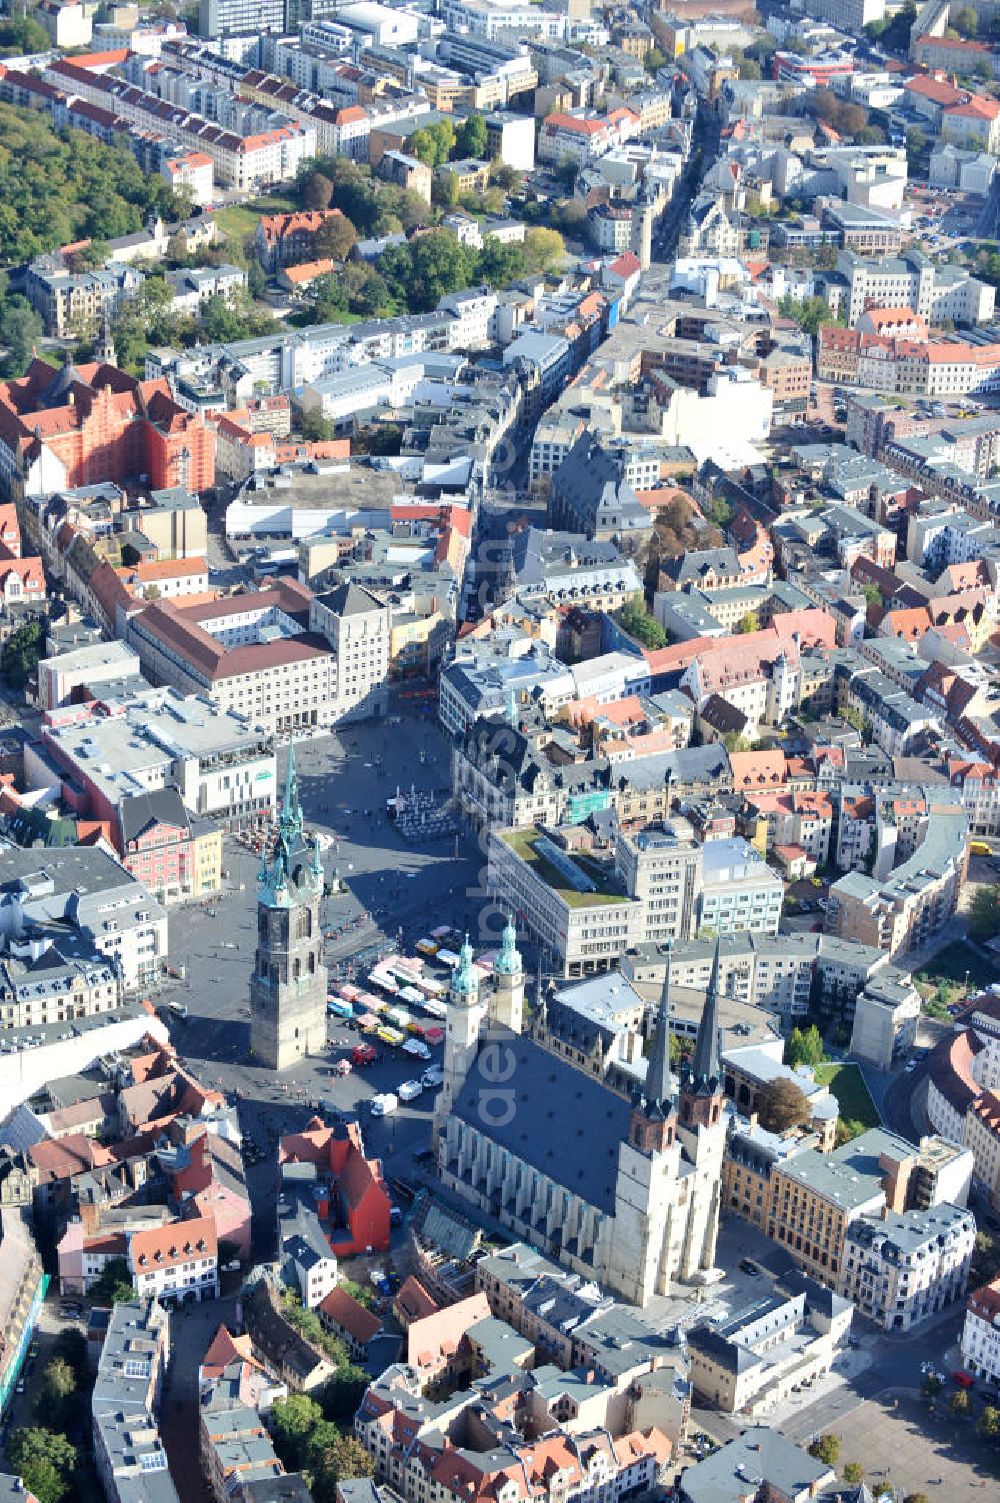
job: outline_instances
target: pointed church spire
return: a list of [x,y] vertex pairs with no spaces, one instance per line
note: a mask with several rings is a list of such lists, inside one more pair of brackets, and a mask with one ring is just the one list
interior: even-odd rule
[[695,1047],[688,1071],[688,1088],[696,1094],[712,1095],[719,1089],[722,1077],[719,1041],[719,1017],[718,1004],[720,957],[720,940],[716,938],[711,975],[706,996],[705,1006],[699,1026]]
[[286,777],[286,782],[282,810],[282,823],[297,824],[301,819],[301,810],[299,802],[296,763],[294,742],[290,742]]
[[670,988],[671,954],[668,946],[666,964],[652,1046],[643,1093],[647,1108],[657,1107],[668,1112],[672,1107],[674,1095],[674,1082],[670,1067]]

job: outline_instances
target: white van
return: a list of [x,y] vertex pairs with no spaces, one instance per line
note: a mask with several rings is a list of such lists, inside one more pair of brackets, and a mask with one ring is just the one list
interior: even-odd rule
[[393,1114],[398,1108],[399,1102],[397,1095],[391,1093],[386,1093],[373,1097],[371,1103],[370,1110],[372,1117],[382,1117]]

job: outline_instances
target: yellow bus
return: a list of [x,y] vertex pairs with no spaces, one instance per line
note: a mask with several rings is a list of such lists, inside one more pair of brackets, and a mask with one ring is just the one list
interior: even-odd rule
[[971,855],[980,856],[989,856],[993,854],[990,846],[984,840],[972,840],[969,847]]

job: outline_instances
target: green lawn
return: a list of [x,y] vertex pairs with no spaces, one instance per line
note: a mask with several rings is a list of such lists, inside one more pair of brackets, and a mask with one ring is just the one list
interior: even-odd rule
[[855,1064],[830,1063],[817,1066],[815,1072],[817,1081],[828,1085],[839,1104],[841,1121],[855,1123],[863,1130],[879,1126],[880,1119],[859,1067]]
[[533,829],[506,832],[503,837],[519,856],[535,868],[539,877],[572,907],[580,907],[594,904],[626,902],[625,895],[611,888],[606,880],[603,869],[599,864],[577,855],[572,858],[583,874],[592,879],[597,885],[597,892],[583,892],[566,885],[565,880],[556,868],[535,850],[535,845],[538,835]]
[[295,201],[287,196],[274,195],[250,200],[243,204],[235,203],[215,211],[215,217],[221,230],[226,236],[241,245],[245,236],[255,232],[258,222],[264,215],[290,212],[297,208]]

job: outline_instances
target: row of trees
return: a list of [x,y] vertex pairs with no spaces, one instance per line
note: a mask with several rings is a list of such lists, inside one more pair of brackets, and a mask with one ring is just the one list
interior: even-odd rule
[[37,1425],[16,1429],[6,1443],[6,1458],[11,1469],[21,1476],[27,1489],[42,1503],[60,1503],[76,1490],[79,1459],[76,1448],[69,1437],[82,1423],[89,1400],[91,1381],[87,1366],[86,1341],[79,1331],[67,1328],[57,1337],[52,1356],[39,1377],[34,1403]]
[[[834,1433],[828,1432],[817,1437],[809,1446],[809,1454],[831,1468],[838,1466],[842,1448],[840,1437]],[[841,1474],[844,1482],[853,1487],[860,1486],[865,1477],[865,1469],[862,1463],[855,1461],[849,1461],[844,1464]],[[880,1495],[887,1494],[898,1496],[891,1482],[884,1477],[879,1480],[877,1490]],[[926,1495],[917,1492],[904,1495],[903,1503],[928,1503]]]

